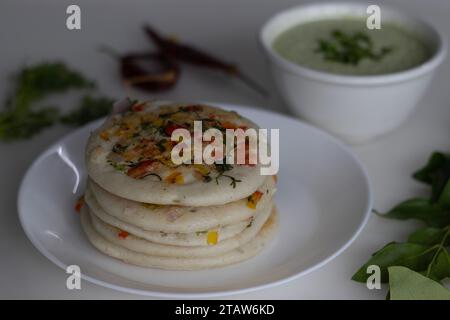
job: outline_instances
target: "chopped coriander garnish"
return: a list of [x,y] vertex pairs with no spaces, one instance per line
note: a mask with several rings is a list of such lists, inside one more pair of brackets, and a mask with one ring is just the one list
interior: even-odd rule
[[159,140],[156,144],[156,145],[160,152],[164,152],[166,150],[165,145],[165,144],[167,141],[166,139],[163,139]]
[[221,174],[219,174],[215,179],[217,185],[218,183],[218,179],[221,177],[226,177],[230,179],[231,180],[230,185],[234,188],[236,188],[236,183],[241,182],[242,182],[242,181],[235,178],[229,175]]
[[[216,183],[218,184],[218,179],[223,176],[228,178],[232,180],[231,181],[230,185],[234,188],[236,187],[236,183],[241,182],[241,180],[236,179],[233,177],[229,175],[223,174],[227,171],[229,171],[233,169],[233,165],[225,163],[225,159],[223,159],[223,163],[222,164],[216,163],[214,164],[216,169],[219,173],[215,178]],[[207,181],[205,182],[210,182],[208,181]]]
[[116,153],[120,153],[124,152],[127,148],[127,146],[119,144],[120,143],[117,143],[113,146],[112,151]]
[[175,114],[180,112],[180,110],[176,110],[176,111],[166,113],[160,114],[159,115],[160,118],[164,119],[169,117]]
[[149,122],[142,122],[141,125],[140,124],[142,130],[146,130],[150,128],[151,127],[151,123]]
[[123,164],[119,164],[110,162],[110,163],[114,168],[115,169],[119,171],[124,172],[127,170],[127,166]]
[[375,51],[372,40],[365,32],[356,32],[352,34],[346,33],[340,30],[335,30],[331,32],[330,39],[318,39],[318,47],[315,51],[322,54],[325,60],[327,60],[347,64],[357,65],[362,59],[369,59],[377,62],[393,51],[392,47],[382,47],[379,51]]
[[227,171],[229,171],[233,169],[233,166],[230,164],[225,163],[225,159],[224,158],[223,163],[219,164],[220,163],[214,163],[216,169],[219,173],[223,173]]

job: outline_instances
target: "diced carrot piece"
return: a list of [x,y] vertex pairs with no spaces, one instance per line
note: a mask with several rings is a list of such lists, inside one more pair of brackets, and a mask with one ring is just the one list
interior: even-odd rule
[[84,204],[84,196],[81,196],[77,201],[75,204],[74,208],[77,213],[80,213],[81,209]]
[[220,123],[223,128],[228,129],[237,129],[238,127],[234,124],[230,122],[222,122]]
[[158,162],[153,160],[144,160],[134,167],[129,169],[126,174],[131,177],[136,179],[140,179],[144,177],[151,171],[155,168]]
[[119,234],[118,232],[118,237],[121,239],[126,239],[129,235],[129,233],[123,230],[120,230]]
[[131,107],[132,111],[138,112],[143,110],[145,103],[138,103],[136,104]]
[[104,140],[106,141],[109,140],[109,135],[107,131],[103,131],[100,133],[100,137]]
[[263,193],[259,191],[255,191],[254,193],[247,198],[247,207],[251,208],[252,209],[256,209],[257,203],[259,202],[263,195]]
[[184,182],[184,178],[181,172],[175,171],[165,178],[165,181],[169,183],[176,184],[183,184]]
[[176,129],[185,128],[184,126],[173,123],[170,123],[164,128],[164,132],[169,136],[173,135],[172,134]]

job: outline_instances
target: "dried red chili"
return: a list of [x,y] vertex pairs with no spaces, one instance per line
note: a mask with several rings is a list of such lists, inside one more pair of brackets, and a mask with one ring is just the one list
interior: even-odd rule
[[164,54],[158,53],[148,53],[144,54],[128,54],[120,58],[120,71],[124,82],[128,85],[140,88],[145,90],[156,91],[166,90],[173,87],[178,81],[180,69],[177,63]]
[[236,65],[227,62],[215,57],[210,54],[186,44],[178,43],[171,39],[162,36],[152,28],[147,25],[144,28],[145,32],[157,47],[168,56],[174,59],[198,66],[222,71],[228,74],[236,77],[241,80],[247,85],[264,96],[268,96],[265,89],[241,72]]
[[131,53],[124,55],[120,55],[110,48],[103,46],[101,51],[106,53],[118,60],[120,65],[120,73],[122,79],[126,85],[137,87],[149,91],[160,91],[172,88],[178,81],[180,70],[178,63],[162,52],[147,53]]
[[181,44],[170,39],[162,36],[149,26],[144,27],[147,34],[158,48],[159,52],[148,52],[127,54],[123,56],[118,55],[108,48],[103,48],[103,51],[107,52],[120,61],[120,68],[121,76],[126,85],[140,88],[149,91],[158,91],[170,89],[177,83],[179,77],[180,69],[178,62],[180,61],[194,65],[224,72],[241,80],[248,86],[262,95],[267,96],[267,91],[244,74],[233,64],[228,63],[196,48],[185,44]]
[[176,42],[174,40],[163,37],[152,28],[147,25],[143,27],[147,34],[154,43],[158,46],[161,51],[177,60],[203,67],[221,70],[232,75],[239,73],[238,68],[234,65],[220,60],[198,49],[188,45]]

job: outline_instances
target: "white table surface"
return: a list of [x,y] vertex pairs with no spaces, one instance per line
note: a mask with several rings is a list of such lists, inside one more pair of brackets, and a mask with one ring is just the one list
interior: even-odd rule
[[[273,86],[256,39],[259,28],[268,17],[280,10],[303,2],[291,0],[143,0],[111,1],[1,0],[0,9],[0,102],[11,89],[9,75],[25,63],[62,59],[97,81],[105,95],[119,98],[126,95],[118,80],[115,62],[97,51],[99,44],[106,44],[123,51],[146,48],[149,44],[139,26],[146,22],[230,60],[238,62],[244,70],[272,90]],[[29,140],[0,145],[0,298],[79,299],[138,299],[142,297],[115,291],[82,281],[82,290],[66,290],[66,274],[37,251],[23,233],[18,219],[16,201],[18,188],[24,172],[38,154],[70,129],[57,126]],[[404,198],[422,193],[425,188],[410,178],[410,174],[424,163],[432,150],[448,150],[450,145],[450,64],[447,58],[419,107],[406,124],[394,132],[366,145],[353,148],[368,170],[372,182],[374,205],[378,210],[385,210]],[[369,290],[363,285],[350,280],[353,273],[368,258],[369,254],[391,240],[402,241],[417,225],[413,222],[400,222],[372,216],[362,233],[345,252],[319,270],[284,285],[231,297],[246,299],[379,299],[385,296],[385,290]],[[237,83],[222,77],[185,68],[176,90],[154,96],[133,92],[139,98],[160,97],[171,99],[219,101],[251,105],[288,113],[277,95],[273,92],[271,100],[264,101]],[[428,18],[448,36],[450,32],[450,0],[399,0],[376,2],[380,4],[388,2]],[[82,31],[69,31],[65,28],[66,6],[73,3],[79,4],[82,11]],[[75,102],[73,96],[55,99],[68,107]]]

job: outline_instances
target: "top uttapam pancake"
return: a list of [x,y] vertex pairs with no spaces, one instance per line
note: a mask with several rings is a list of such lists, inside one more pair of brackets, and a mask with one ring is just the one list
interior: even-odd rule
[[171,134],[175,129],[184,128],[193,133],[194,121],[202,120],[203,131],[209,128],[215,128],[224,133],[226,129],[249,128],[258,128],[255,124],[236,113],[205,105],[146,102],[133,104],[127,111],[113,115],[98,129],[90,136],[86,151],[86,161],[89,176],[103,188],[118,196],[135,201],[166,205],[182,205],[201,206],[220,205],[248,197],[261,185],[266,177],[261,175],[259,165],[217,164],[187,164],[175,165],[171,159],[171,150],[177,143],[170,140]]

